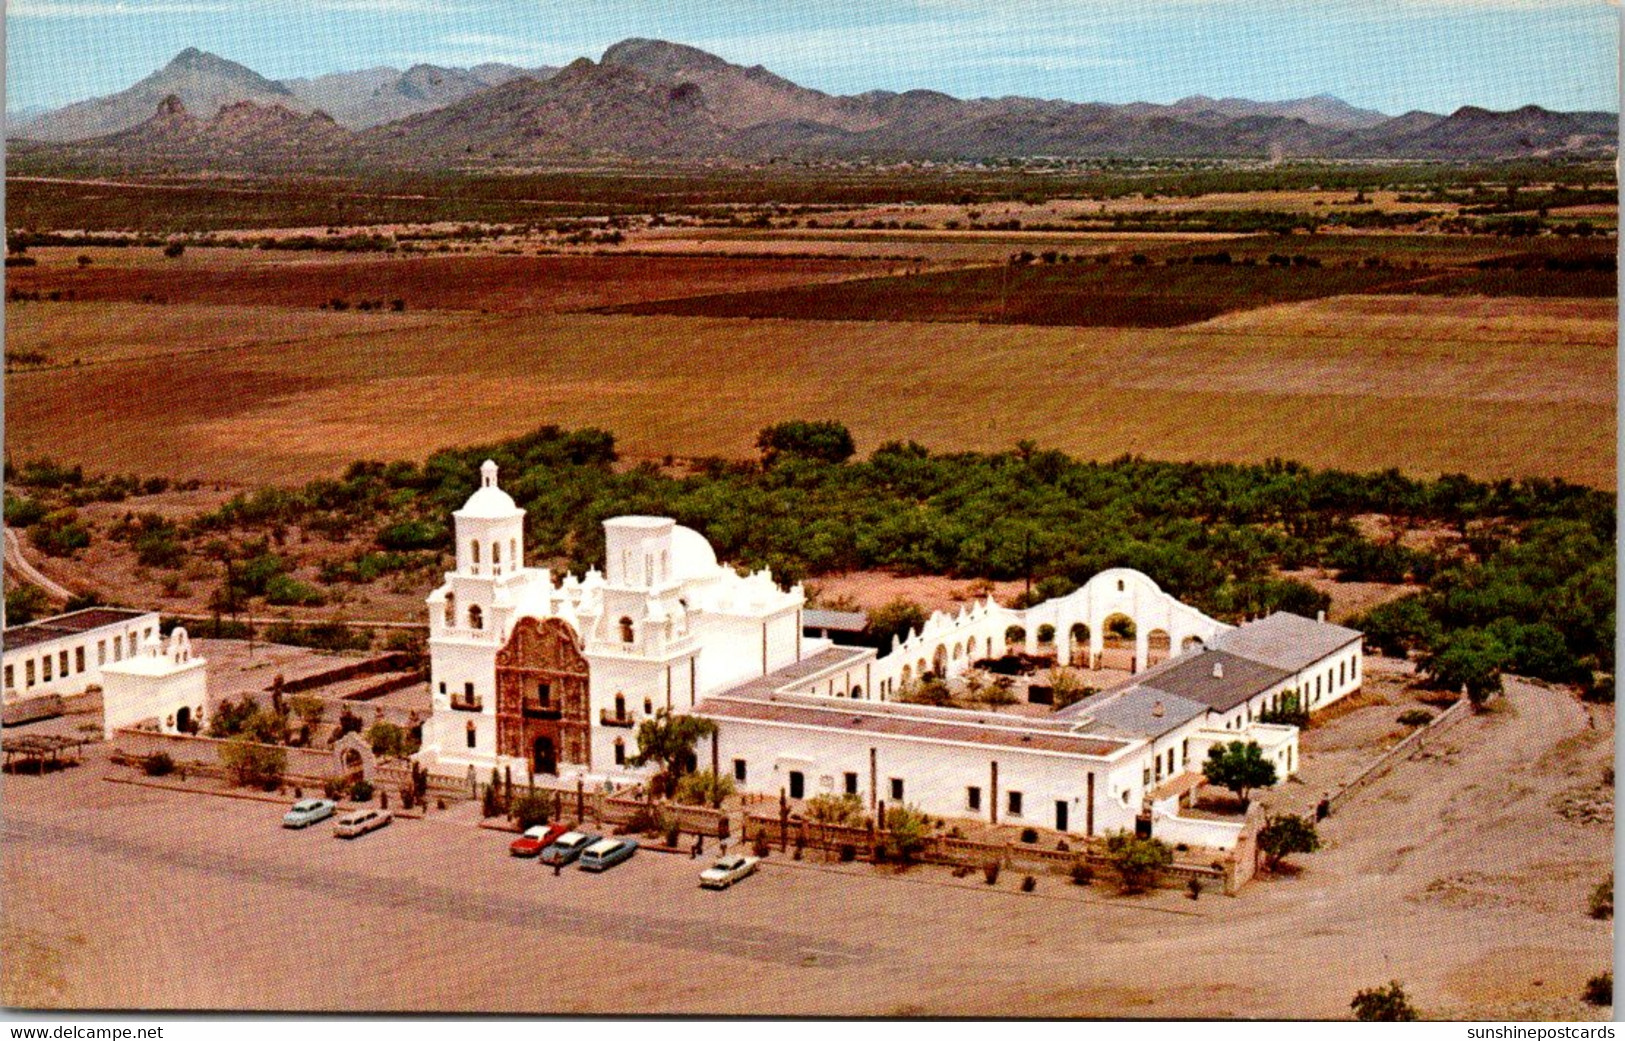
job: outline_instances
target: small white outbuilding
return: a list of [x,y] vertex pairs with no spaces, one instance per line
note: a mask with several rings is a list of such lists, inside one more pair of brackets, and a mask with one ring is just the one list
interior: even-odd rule
[[104,734],[110,740],[117,729],[155,720],[160,730],[169,733],[188,732],[193,721],[201,726],[206,702],[206,660],[193,654],[185,628],[175,628],[166,643],[156,634],[149,635],[135,655],[102,667]]

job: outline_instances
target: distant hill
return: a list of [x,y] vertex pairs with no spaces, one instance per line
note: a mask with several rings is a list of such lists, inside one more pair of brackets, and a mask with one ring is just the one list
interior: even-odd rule
[[[1413,111],[1394,119],[1327,95],[1277,102],[1191,96],[1169,105],[1080,103],[1019,97],[960,99],[928,89],[835,96],[800,86],[759,66],[743,67],[693,47],[658,40],[628,39],[609,48],[598,63],[581,58],[561,70],[530,70],[495,63],[462,70],[419,64],[403,72],[380,68],[278,84],[227,60],[189,48],[163,69],[120,94],[56,110],[13,132],[15,136],[59,142],[107,128],[58,154],[209,163],[210,148],[229,149],[231,163],[284,163],[295,153],[307,165],[364,163],[445,167],[494,161],[539,163],[580,159],[857,158],[968,160],[1016,156],[1291,157],[1463,160],[1545,155],[1612,155],[1617,147],[1617,117],[1608,113],[1558,113],[1531,106],[1506,113],[1465,106],[1448,116]],[[251,105],[219,124],[221,110],[245,102]],[[181,111],[152,114],[173,96]]]
[[342,152],[355,136],[323,112],[305,113],[293,111],[279,104],[264,105],[248,100],[225,105],[205,120],[193,116],[179,97],[172,95],[160,103],[154,114],[137,126],[72,146],[80,155],[137,168],[155,164],[266,169],[303,165],[309,156],[331,157]]
[[177,97],[187,111],[207,119],[227,105],[248,101],[263,105],[279,105],[291,111],[308,112],[312,108],[285,87],[238,63],[189,47],[163,67],[120,93],[75,103],[37,117],[22,126],[10,129],[9,135],[44,141],[71,141],[106,135],[135,127],[148,119],[166,98]]
[[521,77],[544,79],[558,71],[551,68],[529,69],[498,63],[487,63],[467,70],[423,64],[415,65],[405,71],[387,67],[301,79],[283,81],[283,85],[307,105],[328,112],[337,122],[351,129],[363,129],[443,107],[484,90]]

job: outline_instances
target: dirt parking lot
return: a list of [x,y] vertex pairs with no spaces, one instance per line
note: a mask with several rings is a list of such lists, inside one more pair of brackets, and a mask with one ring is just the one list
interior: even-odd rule
[[1302,873],[1258,881],[1235,899],[1206,895],[1194,904],[1176,891],[1128,901],[1045,876],[1029,896],[1007,872],[995,890],[936,870],[832,869],[771,859],[759,876],[726,893],[699,892],[692,860],[646,852],[603,876],[551,873],[505,854],[507,835],[470,826],[465,815],[402,822],[353,842],[334,841],[324,825],[301,833],[280,830],[278,805],[105,783],[102,760],[50,776],[4,779],[4,1002],[20,1006],[884,1015],[888,1014],[1241,1017],[1345,1017],[1353,991],[1399,977],[1425,1015],[1471,1018],[1600,1018],[1577,998],[1584,981],[1610,964],[1611,924],[1586,917],[1586,894],[1612,868],[1612,825],[1565,813],[1578,792],[1612,804],[1600,772],[1612,759],[1612,713],[1588,726],[1587,709],[1567,694],[1514,684],[1504,711],[1463,720],[1426,758],[1402,764],[1322,825],[1326,849],[1302,860]]

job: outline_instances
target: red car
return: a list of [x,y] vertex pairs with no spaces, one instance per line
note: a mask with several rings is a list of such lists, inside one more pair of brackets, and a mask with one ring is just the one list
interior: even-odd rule
[[568,830],[563,824],[536,825],[526,830],[523,835],[510,844],[510,852],[513,856],[524,857],[535,857],[547,846]]

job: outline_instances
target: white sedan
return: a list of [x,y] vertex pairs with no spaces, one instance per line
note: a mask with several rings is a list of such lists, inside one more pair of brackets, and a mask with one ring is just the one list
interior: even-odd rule
[[701,888],[724,889],[755,872],[760,862],[759,858],[750,856],[730,855],[721,858],[700,874],[700,884]]

